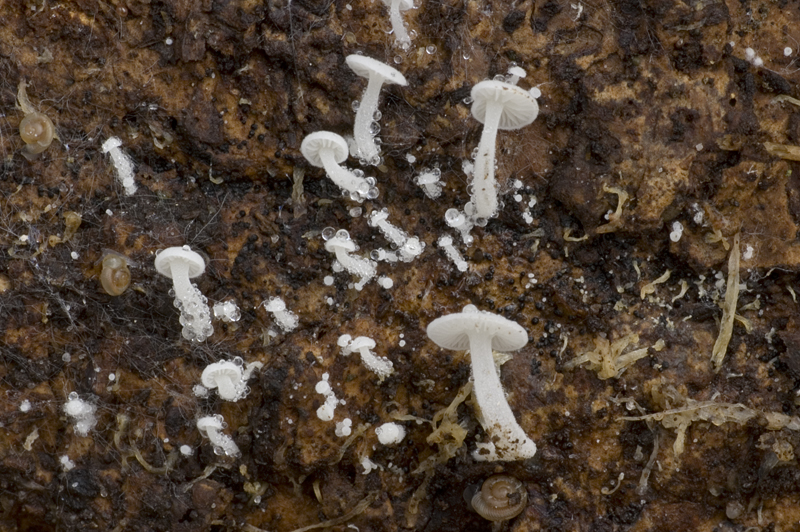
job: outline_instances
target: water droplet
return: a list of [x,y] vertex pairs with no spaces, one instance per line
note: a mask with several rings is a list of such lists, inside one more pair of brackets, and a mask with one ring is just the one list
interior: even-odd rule
[[364,177],[365,174],[363,170],[359,169],[355,169],[354,171],[353,169],[353,174],[357,177],[361,178]]
[[462,57],[464,60],[468,60],[471,59],[471,55],[468,51],[464,51],[463,53],[462,51]]
[[373,115],[373,119],[374,121],[378,121],[381,120],[382,116],[382,114],[380,110],[376,110]]
[[427,54],[431,55],[435,53],[437,49],[435,45],[428,45],[425,50]]
[[504,82],[506,78],[505,77],[504,75],[500,74],[493,76],[493,80],[496,81]]
[[471,96],[467,96],[469,97],[466,97],[462,100],[465,105],[471,105],[473,102],[474,101],[472,97]]
[[351,103],[351,107],[353,111],[358,111],[360,105],[360,101],[358,100],[353,100]]
[[372,200],[376,199],[379,195],[379,189],[375,187],[371,187],[367,193],[366,198]]
[[403,60],[403,59],[400,55],[396,55],[395,57],[394,55],[393,62],[396,64],[401,64]]
[[234,357],[233,362],[236,365],[240,367],[242,367],[244,364],[242,357],[236,356],[238,357]]
[[371,122],[369,130],[371,135],[377,135],[380,131],[381,130],[380,125],[378,122],[372,121],[374,122]]
[[332,238],[333,238],[336,233],[336,230],[332,227],[325,227],[322,231],[322,238],[327,241],[328,240]]
[[371,186],[375,186],[376,184],[376,178],[371,176],[366,178],[366,182]]

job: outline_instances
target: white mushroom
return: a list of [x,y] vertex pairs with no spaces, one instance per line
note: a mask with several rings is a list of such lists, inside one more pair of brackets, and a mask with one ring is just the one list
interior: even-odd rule
[[538,115],[538,104],[531,93],[518,87],[514,83],[520,77],[525,77],[522,69],[515,68],[511,72],[510,82],[487,80],[474,85],[471,94],[474,102],[471,108],[472,115],[484,125],[473,170],[472,195],[476,219],[485,220],[496,215],[498,206],[497,189],[495,178],[495,154],[496,138],[498,129],[507,130],[519,129],[532,123]]
[[437,242],[439,246],[445,253],[448,257],[455,265],[459,271],[463,272],[468,269],[468,264],[454,246],[452,237],[448,235],[442,235]]
[[357,175],[339,164],[346,160],[349,154],[347,143],[341,136],[331,132],[321,131],[307,135],[301,143],[301,152],[311,165],[324,168],[329,178],[355,201],[361,202],[365,199],[376,199],[379,191],[365,178]]
[[182,334],[187,339],[198,342],[203,341],[213,334],[210,311],[206,303],[207,299],[190,280],[202,274],[205,269],[205,263],[202,257],[187,246],[167,248],[156,255],[155,262],[156,270],[161,274],[172,279],[175,296],[175,305],[181,312],[180,322],[183,326]]
[[[489,459],[504,460],[518,460],[533,457],[536,451],[536,445],[525,433],[516,420],[506,400],[492,354],[493,350],[504,352],[517,350],[526,345],[528,339],[526,331],[518,324],[496,314],[478,310],[474,305],[467,305],[462,312],[441,317],[430,323],[427,329],[428,337],[442,348],[456,350],[469,350],[474,381],[474,394],[484,422],[486,432],[493,440],[495,453]],[[486,458],[479,454],[474,454],[475,459]]]
[[406,50],[410,47],[411,39],[405,27],[401,14],[402,11],[406,11],[414,7],[413,0],[383,0],[390,10],[390,18],[397,45]]
[[276,321],[283,331],[288,332],[294,330],[298,325],[299,321],[297,315],[287,309],[285,302],[279,297],[274,297],[263,303],[265,310],[273,314]]
[[407,81],[401,73],[392,67],[369,57],[354,54],[346,57],[345,61],[356,74],[368,79],[368,85],[362,96],[356,115],[354,129],[354,136],[359,158],[365,161],[369,164],[376,165],[380,163],[379,149],[374,140],[374,135],[371,128],[378,106],[380,90],[384,83],[393,83],[403,86],[407,85]]
[[220,361],[209,365],[205,368],[202,374],[201,379],[202,385],[209,389],[217,389],[220,398],[227,401],[236,401],[240,398],[242,389],[244,388],[242,367],[230,361]]
[[213,446],[216,454],[224,454],[230,457],[235,457],[239,455],[240,451],[238,447],[231,437],[221,432],[225,425],[222,416],[218,415],[208,416],[198,419],[196,425],[199,431],[208,437]]
[[[360,277],[360,281],[354,285],[356,289],[361,290],[365,284],[371,280],[376,274],[376,265],[373,261],[355,256],[350,254],[357,249],[355,243],[351,240],[348,232],[342,229],[336,232],[335,235],[326,240],[325,245],[326,250],[335,254],[339,266],[347,271],[351,274]],[[336,263],[333,268],[336,269]]]
[[380,443],[384,445],[394,445],[401,442],[404,438],[406,434],[405,428],[397,423],[389,422],[376,427],[375,432]]
[[393,364],[388,358],[376,356],[371,350],[376,347],[375,341],[369,337],[361,336],[349,341],[349,335],[343,335],[340,339],[340,345],[342,345],[342,354],[347,355],[353,352],[358,352],[364,365],[371,371],[377,374],[381,382],[393,372]]

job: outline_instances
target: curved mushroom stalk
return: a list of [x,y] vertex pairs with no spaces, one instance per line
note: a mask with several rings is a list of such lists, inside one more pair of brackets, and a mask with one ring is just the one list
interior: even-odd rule
[[337,247],[335,251],[336,258],[343,268],[353,275],[360,277],[360,280],[355,285],[356,290],[361,290],[365,284],[374,277],[376,273],[376,268],[373,262],[347,253],[343,248]]
[[474,164],[472,201],[475,207],[475,217],[486,219],[493,217],[498,210],[497,187],[495,176],[495,160],[496,140],[499,124],[503,109],[503,104],[498,100],[487,102],[486,111],[486,119],[479,144],[478,151]]
[[354,173],[338,164],[335,159],[332,151],[324,150],[319,153],[319,157],[328,176],[333,182],[343,190],[349,192],[351,196],[366,197],[371,187],[365,178],[356,176]]
[[216,377],[216,383],[219,395],[224,399],[235,398],[238,394],[237,383],[235,383],[229,375],[221,374]]
[[390,6],[390,19],[393,31],[395,35],[396,43],[404,50],[408,50],[411,43],[411,39],[408,32],[405,27],[403,19],[401,15],[401,7],[409,8],[400,0],[392,0]]
[[354,137],[359,153],[359,158],[366,160],[370,164],[376,164],[380,157],[380,151],[375,141],[371,126],[378,107],[380,93],[383,83],[383,79],[375,76],[370,76],[366,90],[363,94],[356,113],[354,128]]
[[491,347],[492,339],[485,335],[474,335],[470,334],[470,354],[474,380],[473,392],[481,409],[481,413],[486,425],[485,429],[489,435],[498,439],[495,443],[498,459],[519,459],[533,457],[536,451],[536,445],[525,433],[516,420],[506,399],[495,365]]

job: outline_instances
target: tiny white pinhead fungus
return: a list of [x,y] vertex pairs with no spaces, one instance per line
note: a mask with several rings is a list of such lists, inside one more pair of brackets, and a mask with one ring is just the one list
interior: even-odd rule
[[378,108],[380,89],[384,83],[391,83],[406,86],[407,82],[404,76],[398,71],[392,67],[374,59],[356,54],[352,54],[346,57],[345,61],[357,75],[368,79],[368,85],[362,96],[356,115],[354,127],[354,136],[359,157],[374,166],[380,162],[379,150],[371,132],[371,126]]
[[359,282],[355,284],[355,288],[360,291],[366,283],[370,281],[376,274],[376,264],[370,260],[351,255],[356,249],[356,245],[350,238],[349,233],[345,230],[339,230],[330,238],[325,243],[326,250],[335,254],[336,260],[341,267],[353,275],[360,276]]
[[175,305],[181,312],[180,322],[183,326],[182,335],[187,339],[198,342],[203,341],[213,334],[210,311],[206,303],[207,299],[202,294],[196,286],[191,283],[190,279],[197,277],[205,271],[205,262],[202,257],[187,246],[179,247],[175,246],[161,251],[156,255],[155,262],[156,269],[160,274],[172,279],[175,296]]
[[411,40],[409,35],[405,27],[401,14],[402,11],[406,11],[414,7],[413,0],[383,0],[385,5],[390,8],[390,18],[397,45],[399,45],[403,50],[407,50],[410,46]]
[[[506,461],[531,458],[536,453],[536,445],[525,433],[516,420],[506,400],[492,354],[493,350],[505,352],[521,349],[528,341],[527,333],[520,325],[501,316],[485,311],[478,311],[474,305],[467,305],[462,312],[440,317],[429,324],[427,330],[428,337],[440,347],[455,350],[469,350],[474,382],[474,394],[481,412],[486,432],[494,440],[494,452],[488,458]],[[487,458],[481,454],[480,449],[472,455],[479,460]]]
[[243,372],[241,367],[230,361],[220,361],[209,365],[205,368],[202,374],[201,379],[202,385],[209,389],[216,389],[221,399],[228,401],[237,401],[240,397],[240,391],[243,386]]
[[497,188],[495,177],[495,155],[496,139],[498,130],[515,130],[526,126],[533,122],[538,115],[538,104],[532,94],[515,85],[517,79],[524,77],[525,71],[518,67],[510,69],[509,82],[486,80],[477,84],[472,88],[471,95],[473,99],[471,110],[473,117],[484,124],[473,171],[473,193],[472,200],[475,210],[475,217],[479,219],[488,219],[495,215],[498,207]]
[[196,425],[199,431],[207,436],[214,448],[216,454],[224,454],[231,457],[235,457],[239,455],[240,451],[238,447],[231,437],[220,431],[224,428],[222,416],[218,415],[208,416],[198,419]]
[[376,427],[375,432],[380,443],[384,445],[394,445],[401,442],[404,438],[406,434],[406,430],[403,426],[396,423],[389,422]]
[[371,186],[364,177],[360,177],[340,164],[346,160],[349,154],[347,143],[341,136],[331,132],[319,131],[310,134],[304,138],[301,144],[301,152],[308,162],[314,166],[324,168],[329,178],[355,201],[361,202],[366,198],[374,199],[377,195],[377,189]]

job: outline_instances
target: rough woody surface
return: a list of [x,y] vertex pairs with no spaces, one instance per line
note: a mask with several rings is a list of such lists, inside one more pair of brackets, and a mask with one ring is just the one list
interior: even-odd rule
[[[329,521],[335,530],[489,531],[492,525],[470,510],[462,494],[499,470],[522,480],[529,493],[528,507],[503,528],[516,531],[791,530],[800,519],[800,468],[795,457],[800,435],[791,419],[800,413],[800,316],[796,297],[800,255],[800,108],[782,96],[799,97],[800,17],[795,3],[784,1],[419,1],[402,15],[413,38],[408,52],[393,46],[388,8],[378,1],[8,1],[0,11],[0,531],[289,531]],[[471,303],[525,326],[531,341],[502,366],[502,381],[517,420],[539,449],[533,459],[513,463],[476,463],[469,454],[485,436],[470,398],[451,412],[445,435],[429,443],[434,415],[448,407],[469,379],[468,357],[438,349],[424,334],[428,322]],[[527,71],[519,86],[540,88],[540,116],[530,127],[498,134],[497,173],[503,207],[467,248],[443,220],[445,211],[469,201],[463,164],[478,144],[482,126],[469,115],[470,87],[507,71],[514,63]],[[302,138],[319,129],[352,136],[353,106],[366,85],[343,62],[353,52],[385,61],[404,73],[409,86],[384,86],[380,104],[383,165],[361,169],[376,179],[381,195],[352,217],[353,203],[299,153]],[[234,300],[243,312],[237,323],[214,322],[215,334],[201,345],[183,341],[168,281],[152,267],[156,250],[187,244],[207,257],[207,271],[195,281],[211,302]],[[321,235],[323,228],[347,229],[363,255],[389,244],[364,215],[386,207],[391,223],[427,243],[422,255],[409,263],[380,263],[377,271],[395,282],[388,290],[373,281],[357,292],[348,273],[334,273]],[[250,395],[235,403],[192,393],[208,363],[235,358],[264,363],[249,381]],[[23,158],[16,96],[23,80],[32,106],[52,119],[59,137],[36,159]],[[710,357],[720,329],[731,248],[738,232],[741,283],[732,335],[718,373]],[[341,356],[337,338],[369,336],[396,371],[382,382],[354,356]],[[195,427],[198,417],[221,414],[242,455],[234,459],[218,456]],[[121,296],[108,296],[99,284],[102,256],[110,250],[130,258],[131,285]],[[127,197],[100,145],[114,135],[135,164],[137,192]],[[62,410],[71,392],[96,405],[97,424],[84,438]],[[260,304],[279,295],[301,324],[286,334]],[[434,202],[412,179],[434,165],[441,169],[444,193]],[[653,348],[626,367],[608,366],[603,380],[592,364],[568,365],[582,355],[612,364],[634,349]],[[339,403],[331,423],[316,417],[324,396],[314,391],[324,372]],[[390,421],[402,423],[408,435],[396,446],[379,445],[373,428]],[[434,242],[448,232],[470,266],[460,273]],[[352,419],[352,436],[336,436],[336,421]],[[379,466],[365,475],[365,458]],[[673,443],[684,430],[682,453]]]

